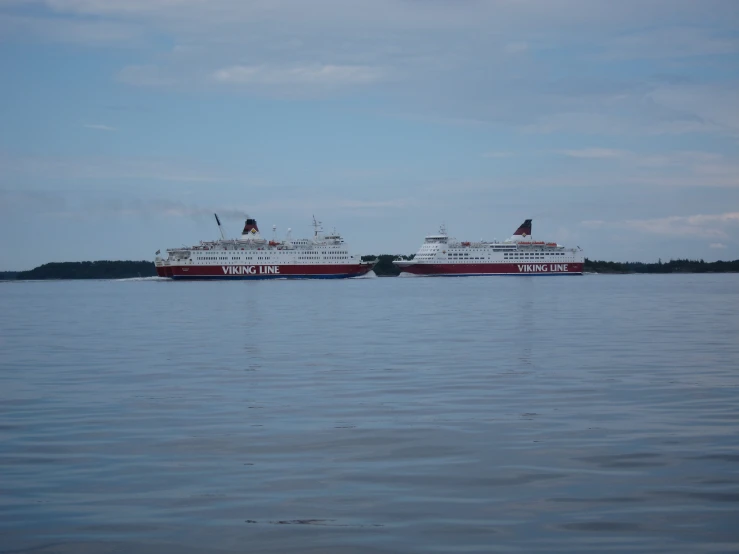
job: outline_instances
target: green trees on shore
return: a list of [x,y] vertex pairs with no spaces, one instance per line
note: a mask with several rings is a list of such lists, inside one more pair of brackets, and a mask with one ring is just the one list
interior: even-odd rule
[[362,256],[362,261],[368,261],[376,259],[379,261],[374,267],[375,274],[379,276],[396,276],[400,274],[400,270],[393,264],[393,260],[400,259],[408,260],[413,259],[414,255],[406,256],[400,256],[383,254],[378,256],[372,255]]
[[660,260],[656,263],[630,262],[612,262],[586,259],[584,266],[585,272],[606,273],[696,273],[719,272],[739,272],[739,260],[708,262],[701,260],[677,259],[664,263]]
[[115,279],[139,277],[149,277],[157,275],[154,264],[149,261],[88,261],[86,262],[64,262],[48,263],[28,271],[24,271],[15,273],[15,279],[20,280],[72,279]]
[[[117,279],[156,276],[155,265],[149,261],[89,261],[87,262],[61,262],[45,264],[29,271],[13,272],[0,272],[0,280],[40,280],[63,279]],[[706,262],[702,260],[680,259],[654,263],[632,262],[614,262],[586,259],[584,266],[584,272],[601,273],[694,273],[725,272],[739,272],[739,260],[729,261]],[[400,271],[392,262],[396,259],[411,260],[413,256],[401,256],[384,254],[378,256],[370,255],[361,257],[364,261],[379,259],[373,271],[379,276],[386,277],[399,275]]]

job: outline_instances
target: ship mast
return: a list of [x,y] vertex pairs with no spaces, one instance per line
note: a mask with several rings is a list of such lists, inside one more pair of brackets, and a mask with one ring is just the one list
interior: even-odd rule
[[225,237],[221,223],[217,215],[217,214],[214,213],[215,218],[217,222],[219,230],[222,240],[226,240]]

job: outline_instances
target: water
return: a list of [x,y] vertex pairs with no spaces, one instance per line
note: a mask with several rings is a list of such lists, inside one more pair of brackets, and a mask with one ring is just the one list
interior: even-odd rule
[[425,553],[649,551],[660,552],[725,552],[739,549],[739,320],[738,275],[648,275],[527,278],[385,279],[192,283],[149,281],[0,283],[0,552],[136,552]]

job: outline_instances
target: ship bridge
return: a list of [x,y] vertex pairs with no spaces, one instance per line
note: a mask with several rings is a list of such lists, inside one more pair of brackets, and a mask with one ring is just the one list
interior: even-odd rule
[[438,233],[426,236],[424,243],[416,254],[413,259],[427,261],[435,259],[443,254],[446,254],[446,248],[449,241],[445,226],[441,225]]
[[433,235],[429,235],[425,237],[425,244],[446,244],[449,238],[447,234],[446,228],[444,224],[442,224],[439,229],[438,234]]
[[447,243],[448,239],[448,237],[444,235],[430,235],[425,237],[425,243]]

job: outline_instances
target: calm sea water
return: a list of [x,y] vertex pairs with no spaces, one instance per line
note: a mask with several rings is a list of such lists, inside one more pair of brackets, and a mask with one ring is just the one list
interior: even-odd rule
[[0,552],[135,552],[426,553],[651,551],[660,552],[729,552],[739,547],[739,275],[631,275],[533,278],[431,278],[189,283],[155,281],[33,282],[0,284]]

